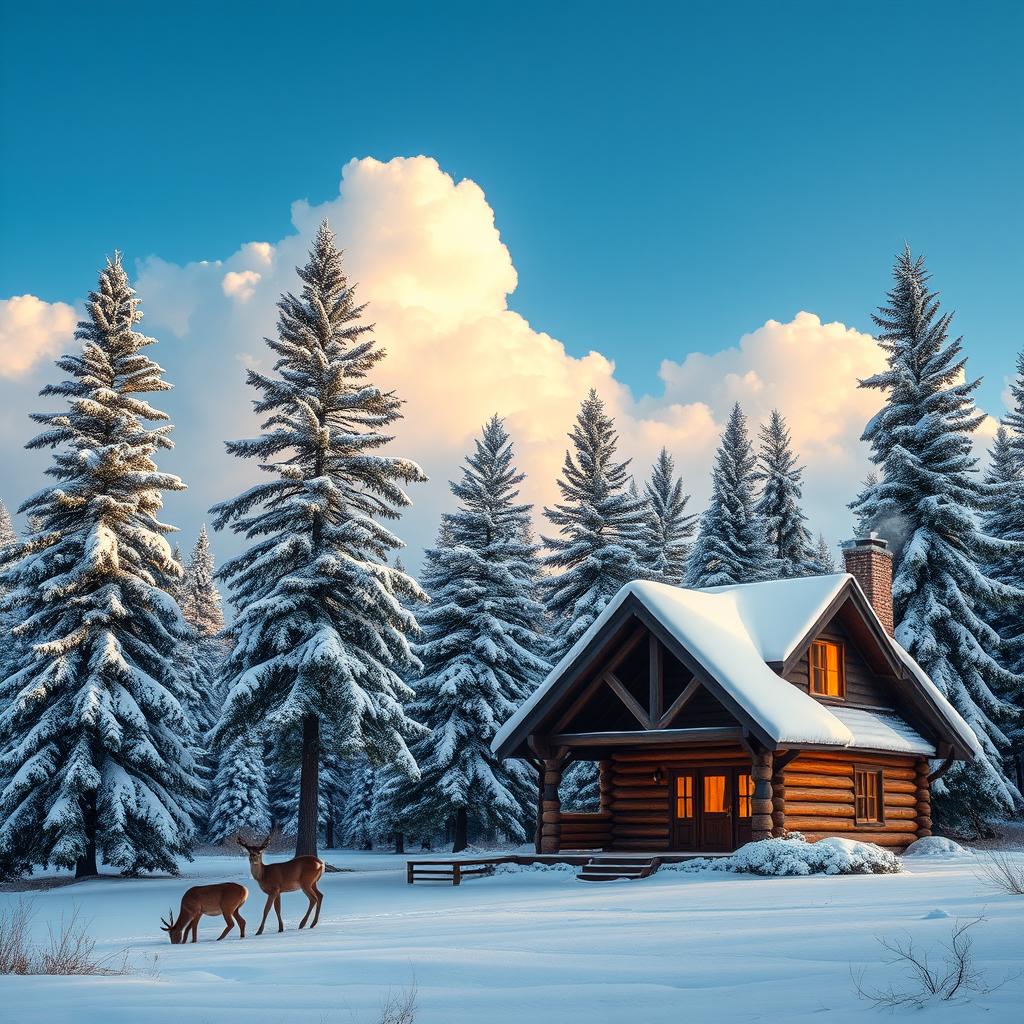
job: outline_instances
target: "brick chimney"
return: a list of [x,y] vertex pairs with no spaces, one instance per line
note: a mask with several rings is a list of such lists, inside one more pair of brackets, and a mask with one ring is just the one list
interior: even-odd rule
[[842,544],[846,571],[855,578],[874,609],[883,626],[890,636],[894,636],[893,588],[893,556],[884,539],[873,532],[868,536],[848,541]]

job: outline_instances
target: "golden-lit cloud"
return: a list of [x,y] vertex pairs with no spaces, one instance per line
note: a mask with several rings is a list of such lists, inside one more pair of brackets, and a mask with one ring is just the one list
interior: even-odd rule
[[30,294],[0,300],[0,377],[20,378],[40,361],[54,356],[71,343],[77,319],[72,307],[62,302],[50,303]]
[[253,394],[244,384],[244,366],[268,368],[273,361],[262,339],[273,334],[279,294],[301,287],[294,268],[304,262],[316,226],[326,216],[345,253],[345,266],[388,357],[379,366],[380,382],[405,398],[405,419],[397,425],[393,451],[419,460],[432,482],[412,488],[415,505],[399,528],[414,548],[430,542],[441,511],[452,504],[448,485],[483,422],[495,411],[506,418],[516,443],[521,467],[529,474],[524,496],[539,506],[557,499],[556,481],[574,416],[589,387],[597,388],[618,422],[624,457],[632,457],[640,479],[663,444],[674,453],[698,512],[707,498],[713,451],[732,403],[741,401],[755,428],[776,405],[786,414],[806,466],[806,498],[814,523],[836,541],[850,529],[846,507],[866,469],[866,452],[858,439],[880,396],[857,388],[856,380],[881,368],[881,355],[871,336],[801,311],[788,322],[769,320],[723,351],[660,362],[661,393],[637,396],[616,377],[614,361],[597,351],[578,357],[508,306],[517,284],[516,270],[482,189],[470,180],[456,181],[428,157],[354,160],[344,166],[338,196],[320,204],[293,203],[294,233],[276,242],[247,242],[226,258],[177,265],[153,256],[139,264],[136,285],[146,313],[145,330],[163,341],[157,355],[176,387],[164,404],[173,416],[178,447],[166,467],[190,483],[182,519],[201,521],[204,509],[255,479],[258,471],[225,455],[222,440],[249,435],[258,427],[250,411]]

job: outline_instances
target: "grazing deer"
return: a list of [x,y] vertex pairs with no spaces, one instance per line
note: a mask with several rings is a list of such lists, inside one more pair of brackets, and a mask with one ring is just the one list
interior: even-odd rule
[[192,887],[186,891],[182,898],[178,917],[175,921],[172,908],[168,920],[161,919],[162,930],[168,932],[172,944],[185,943],[190,929],[193,943],[197,942],[198,925],[202,916],[223,915],[226,925],[217,941],[224,939],[237,921],[241,939],[245,937],[245,922],[238,910],[245,902],[249,893],[245,886],[237,883],[223,883]]
[[298,926],[303,929],[315,907],[315,912],[310,928],[315,927],[318,922],[323,896],[317,885],[325,870],[324,861],[312,856],[300,856],[284,862],[273,864],[264,864],[262,858],[269,842],[269,836],[262,844],[254,846],[247,844],[238,837],[237,842],[247,851],[252,875],[268,898],[257,935],[262,935],[271,906],[275,909],[279,925],[279,933],[284,931],[280,898],[282,893],[301,890],[309,899],[309,908]]

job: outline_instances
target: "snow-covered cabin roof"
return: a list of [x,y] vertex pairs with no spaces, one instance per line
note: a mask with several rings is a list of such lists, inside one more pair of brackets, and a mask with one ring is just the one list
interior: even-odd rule
[[776,744],[872,748],[874,738],[887,744],[876,749],[901,749],[929,744],[896,716],[850,717],[848,709],[823,704],[780,676],[770,665],[780,665],[810,640],[810,633],[845,591],[855,590],[865,613],[874,619],[880,637],[890,645],[897,664],[902,664],[924,692],[928,702],[967,748],[975,753],[979,750],[973,732],[908,654],[881,627],[854,578],[847,573],[693,590],[639,580],[623,586],[587,631],[553,669],[549,676],[494,737],[492,748],[501,755],[512,751],[503,749],[543,704],[569,669],[626,602],[635,599],[751,717]]

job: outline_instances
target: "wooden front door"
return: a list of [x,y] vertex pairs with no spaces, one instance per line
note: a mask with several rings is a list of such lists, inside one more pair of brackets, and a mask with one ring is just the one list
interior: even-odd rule
[[733,835],[733,769],[722,768],[702,770],[700,776],[699,849],[703,851],[729,851],[734,848]]
[[707,767],[672,774],[671,787],[672,849],[714,852],[728,852],[750,841],[752,781],[748,770],[731,767]]

